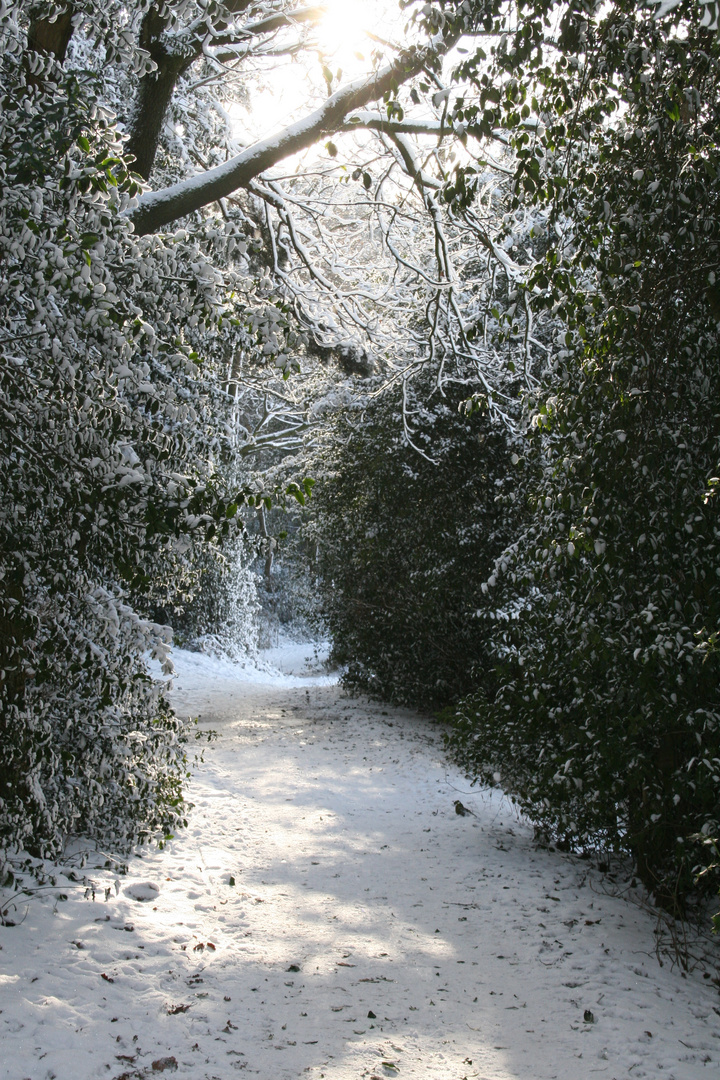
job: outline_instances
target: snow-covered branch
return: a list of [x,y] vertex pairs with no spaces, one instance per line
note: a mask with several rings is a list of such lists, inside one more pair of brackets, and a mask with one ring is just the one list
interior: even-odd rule
[[228,161],[204,173],[159,191],[144,194],[129,215],[138,234],[144,234],[154,231],[211,203],[228,196],[279,162],[312,145],[324,136],[340,129],[349,114],[395,91],[397,87],[420,72],[439,48],[447,49],[455,39],[450,37],[427,48],[410,50],[393,62],[371,75],[356,79],[337,90],[319,107],[300,120],[268,138],[260,140]]

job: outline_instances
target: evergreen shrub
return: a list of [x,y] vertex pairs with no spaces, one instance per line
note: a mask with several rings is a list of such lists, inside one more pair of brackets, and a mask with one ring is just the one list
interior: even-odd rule
[[0,769],[0,865],[21,849],[41,858],[58,858],[69,834],[81,834],[117,852],[149,836],[166,834],[184,822],[187,732],[150,675],[147,660],[153,655],[167,673],[170,629],[144,616],[137,598],[178,585],[187,574],[192,550],[233,531],[236,512],[245,492],[225,492],[214,468],[225,428],[211,371],[203,372],[183,328],[218,322],[217,276],[198,244],[186,243],[186,236],[136,238],[122,213],[139,189],[123,161],[121,145],[108,115],[94,102],[87,82],[25,51],[25,38],[10,11],[0,11],[0,301],[4,317],[0,340]]
[[[530,431],[523,459],[538,463],[530,483],[518,469],[518,493],[529,505],[531,524],[503,555],[486,587],[495,600],[492,650],[498,665],[495,693],[478,689],[459,706],[452,746],[472,777],[501,785],[528,815],[567,846],[628,852],[643,882],[667,908],[680,913],[710,855],[720,822],[720,656],[713,646],[720,624],[720,308],[718,286],[720,243],[720,74],[718,37],[697,24],[676,37],[639,15],[635,25],[623,22],[621,87],[629,108],[620,120],[596,129],[591,146],[577,145],[573,189],[560,186],[557,207],[573,243],[551,251],[530,282],[566,324],[556,342],[554,368],[526,405]],[[565,168],[563,153],[546,164],[551,188]],[[713,887],[715,871],[701,876],[702,888]]]

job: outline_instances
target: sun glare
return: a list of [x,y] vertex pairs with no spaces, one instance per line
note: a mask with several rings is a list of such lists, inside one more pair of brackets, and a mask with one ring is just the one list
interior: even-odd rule
[[360,67],[364,67],[372,44],[368,34],[368,30],[379,32],[378,21],[383,22],[379,8],[388,9],[389,3],[380,4],[374,0],[325,0],[326,13],[317,27],[317,38],[320,48],[328,60],[332,60],[334,64],[340,63],[349,74]]
[[313,98],[321,100],[327,93],[328,72],[332,77],[332,90],[346,81],[373,71],[376,50],[387,52],[382,43],[400,41],[405,21],[397,0],[320,0],[326,12],[313,29],[311,46],[305,53],[305,62],[287,62],[276,67],[253,94],[252,109],[238,103],[229,109],[235,121],[237,134],[246,141],[268,135],[292,122]]

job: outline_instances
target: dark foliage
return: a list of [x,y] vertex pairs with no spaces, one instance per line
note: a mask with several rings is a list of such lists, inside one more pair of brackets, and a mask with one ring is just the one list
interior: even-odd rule
[[[720,245],[718,38],[691,18],[680,31],[617,5],[597,29],[589,54],[599,79],[614,80],[627,109],[621,120],[603,126],[599,80],[577,106],[582,131],[556,117],[543,142],[542,183],[523,183],[524,199],[549,207],[566,233],[531,279],[566,324],[553,372],[527,406],[535,431],[526,454],[543,464],[539,482],[523,485],[534,517],[529,528],[499,566],[494,652],[500,661],[496,694],[477,692],[460,707],[453,745],[472,776],[500,782],[530,816],[570,845],[629,851],[643,881],[671,911],[682,911],[720,820],[720,666],[711,642],[720,622],[720,521],[716,494],[720,459],[720,329],[716,278]],[[545,79],[548,109],[564,73]],[[569,167],[578,182],[567,185]]]
[[511,537],[519,515],[500,506],[498,500],[507,481],[512,450],[505,431],[479,411],[468,417],[458,413],[463,391],[449,387],[446,397],[429,398],[429,375],[410,391],[414,447],[402,431],[402,387],[394,386],[339,423],[330,471],[318,482],[313,498],[313,533],[317,538],[322,600],[337,662],[347,665],[346,684],[388,700],[428,710],[442,708],[487,680],[490,667],[485,641],[487,630],[477,596],[495,557]]

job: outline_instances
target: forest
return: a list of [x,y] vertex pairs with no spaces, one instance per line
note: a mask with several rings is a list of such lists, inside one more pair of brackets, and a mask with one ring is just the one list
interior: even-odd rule
[[701,0],[412,0],[376,5],[368,48],[352,43],[352,4],[303,6],[291,0],[0,0],[0,699],[0,879],[11,885],[18,867],[60,858],[69,837],[79,835],[114,853],[166,838],[188,823],[186,788],[196,732],[173,708],[153,670],[171,671],[173,642],[238,658],[253,654],[270,608],[280,621],[296,610],[329,640],[348,689],[441,718],[449,753],[473,782],[502,790],[543,839],[563,851],[623,856],[658,906],[679,917],[718,893],[720,874],[720,45],[718,3]]

